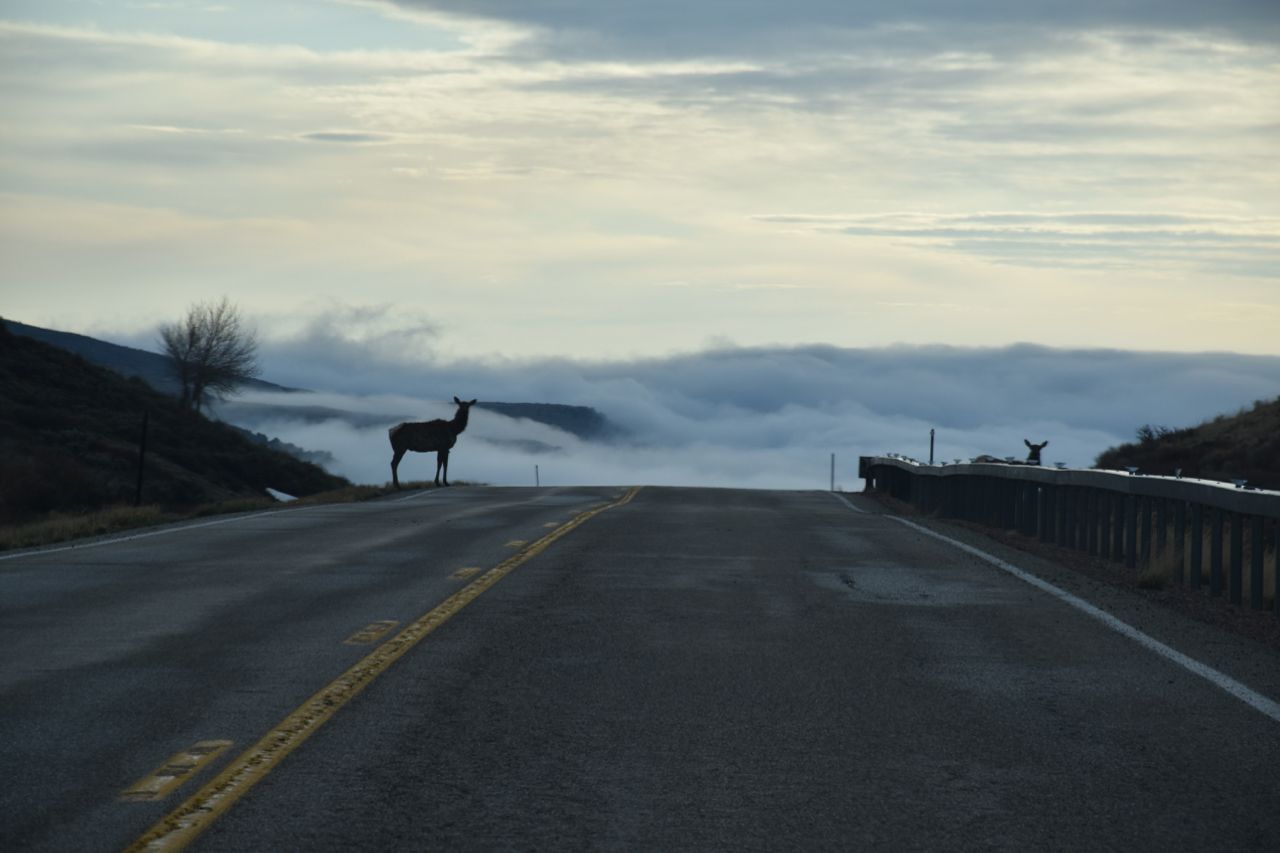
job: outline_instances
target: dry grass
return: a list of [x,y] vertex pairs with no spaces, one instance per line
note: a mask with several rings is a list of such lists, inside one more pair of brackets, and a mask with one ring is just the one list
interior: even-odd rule
[[[98,536],[194,518],[288,507],[365,501],[397,493],[393,487],[387,486],[351,486],[312,495],[284,504],[267,497],[249,497],[207,504],[179,511],[153,506],[138,507],[118,505],[80,513],[52,513],[41,519],[20,524],[0,526],[0,551],[45,546],[87,537]],[[432,482],[412,482],[402,484],[405,491],[436,488]],[[456,485],[467,485],[460,481]]]
[[[1139,575],[1138,586],[1147,589],[1162,589],[1172,584],[1188,582],[1192,555],[1191,532],[1187,532],[1184,542],[1184,555],[1180,563],[1175,552],[1176,537],[1171,526],[1168,534],[1169,544],[1164,553],[1158,557],[1153,555],[1150,563]],[[1269,607],[1276,595],[1276,552],[1273,544],[1264,551],[1262,588],[1265,607]],[[1247,534],[1242,541],[1241,560],[1242,564],[1241,597],[1247,604],[1252,591],[1252,540]],[[1201,537],[1200,571],[1202,584],[1208,585],[1212,554],[1212,539],[1210,526],[1206,524]],[[1233,548],[1229,529],[1224,532],[1222,547],[1222,564],[1224,593],[1229,594],[1231,561]]]
[[1182,573],[1182,562],[1172,549],[1168,549],[1158,557],[1153,556],[1148,564],[1140,573],[1136,584],[1143,589],[1163,589],[1180,581]]
[[0,550],[43,546],[74,539],[113,533],[125,530],[161,524],[179,519],[181,515],[166,511],[156,506],[113,506],[84,513],[53,513],[39,521],[0,527]]

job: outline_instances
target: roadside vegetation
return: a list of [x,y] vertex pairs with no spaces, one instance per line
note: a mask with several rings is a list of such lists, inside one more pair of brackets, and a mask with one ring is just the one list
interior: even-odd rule
[[[36,544],[202,514],[269,505],[268,487],[300,498],[343,489],[352,484],[314,465],[256,442],[241,431],[183,407],[178,399],[156,391],[139,379],[127,379],[61,349],[8,332],[0,322],[0,541]],[[139,459],[143,464],[139,490]]]
[[383,486],[352,485],[314,494],[288,502],[280,502],[268,497],[246,497],[178,509],[152,505],[137,506],[115,505],[77,512],[54,512],[23,522],[0,525],[0,551],[48,546],[75,540],[108,535],[213,516],[288,509],[292,507],[365,501],[396,494],[406,494],[416,490],[436,488],[432,482],[405,482],[399,492],[389,485]]
[[1136,441],[1108,449],[1097,458],[1095,467],[1118,470],[1134,466],[1146,474],[1173,475],[1180,469],[1183,476],[1223,481],[1246,480],[1250,487],[1280,489],[1280,396],[1273,400],[1262,400],[1232,415],[1222,415],[1197,426],[1185,428],[1145,425],[1137,430]]

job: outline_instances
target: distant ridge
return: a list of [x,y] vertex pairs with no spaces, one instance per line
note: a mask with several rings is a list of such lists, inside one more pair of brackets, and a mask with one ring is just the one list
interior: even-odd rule
[[[178,382],[170,374],[168,359],[164,355],[136,348],[111,343],[83,335],[43,328],[5,319],[3,323],[12,333],[37,340],[79,355],[91,363],[114,371],[126,377],[140,378],[159,391],[176,396],[179,392]],[[298,390],[256,379],[245,382],[245,387],[258,390],[283,391]]]
[[591,407],[544,403],[483,402],[477,403],[477,408],[489,410],[513,418],[521,418],[548,424],[585,440],[605,440],[618,437],[622,430],[597,410]]
[[[170,373],[168,359],[161,354],[108,342],[84,335],[48,329],[1,318],[1,323],[14,334],[33,339],[79,355],[91,363],[111,370],[123,376],[140,378],[157,391],[176,396],[180,387]],[[610,440],[624,435],[626,431],[592,407],[546,403],[480,402],[476,407],[514,418],[522,418],[549,425],[585,440]],[[313,422],[335,419],[365,427],[414,419],[410,414],[376,414],[353,412],[318,406],[278,406],[240,401],[233,398],[224,403],[213,403],[210,414],[226,421],[250,428],[279,416]],[[247,390],[282,392],[298,392],[303,390],[253,378],[242,385]],[[326,461],[316,454],[290,447],[288,452],[315,461]],[[266,441],[266,436],[257,436],[258,441]]]

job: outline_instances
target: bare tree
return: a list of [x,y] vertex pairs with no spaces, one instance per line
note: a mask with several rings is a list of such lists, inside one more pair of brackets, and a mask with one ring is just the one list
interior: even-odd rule
[[181,402],[184,407],[199,412],[208,398],[223,395],[258,374],[256,333],[246,326],[238,309],[224,296],[219,302],[194,304],[181,322],[161,326],[159,331],[160,341],[170,361],[171,369],[180,386]]

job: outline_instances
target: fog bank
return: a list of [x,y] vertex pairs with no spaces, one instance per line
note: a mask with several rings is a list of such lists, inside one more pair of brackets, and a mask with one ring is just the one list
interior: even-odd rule
[[[837,454],[837,485],[857,489],[856,456],[893,452],[928,458],[930,429],[936,430],[937,459],[1025,455],[1024,439],[1050,442],[1044,460],[1087,468],[1102,450],[1130,439],[1141,424],[1186,427],[1280,394],[1280,358],[1219,353],[1193,354],[1054,349],[1029,345],[984,349],[946,347],[834,348],[733,348],[629,362],[536,361],[400,362],[350,342],[335,348],[296,340],[266,348],[266,377],[286,385],[318,389],[307,394],[242,394],[237,401],[258,404],[253,416],[237,416],[242,424],[306,448],[332,453],[335,472],[361,483],[381,483],[390,479],[387,428],[397,421],[452,417],[452,396],[493,401],[559,403],[594,407],[622,430],[622,437],[609,442],[585,441],[555,428],[476,409],[451,458],[450,478],[496,484],[532,485],[537,471],[543,485],[630,483],[824,489],[829,483],[830,454]],[[401,465],[402,479],[429,479],[434,472],[434,455],[410,454]],[[330,410],[331,416],[316,417],[316,406]]]

